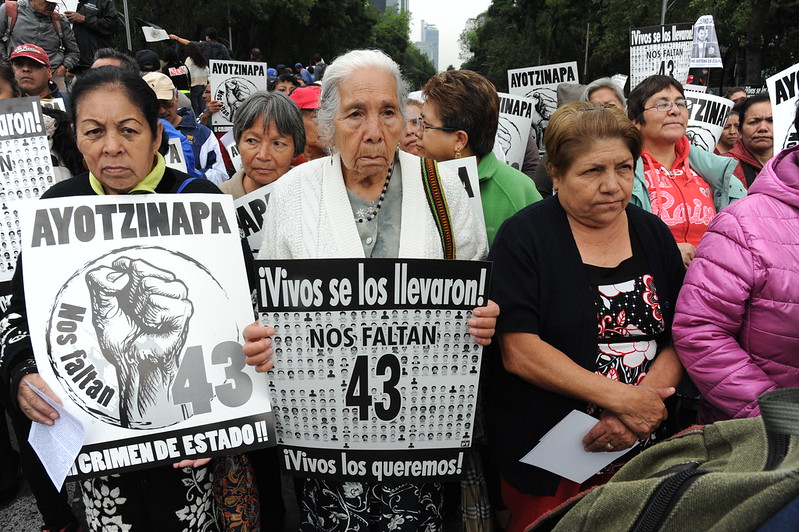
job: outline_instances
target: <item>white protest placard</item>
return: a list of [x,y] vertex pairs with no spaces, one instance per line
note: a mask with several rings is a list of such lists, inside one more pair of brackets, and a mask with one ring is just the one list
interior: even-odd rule
[[209,60],[209,80],[211,89],[212,99],[220,102],[223,106],[213,117],[212,128],[214,132],[221,132],[230,130],[234,121],[236,109],[251,95],[258,91],[267,91],[267,63],[257,62]]
[[485,220],[481,198],[477,165],[477,161],[474,155],[469,157],[454,159],[437,163],[440,168],[448,168],[457,174],[461,181],[470,199],[469,202],[474,212],[482,222],[485,227]]
[[673,77],[682,83],[686,81],[688,75],[693,39],[693,26],[690,22],[660,26],[653,26],[630,29],[630,86],[631,90],[647,77],[654,74],[668,75]]
[[540,152],[544,153],[544,132],[551,116],[557,108],[557,86],[562,83],[578,83],[578,73],[576,61],[562,63],[522,68],[508,70],[509,92],[512,95],[525,97],[533,100],[532,123]]
[[270,194],[276,185],[276,181],[263,186],[252,192],[234,200],[238,222],[242,237],[247,239],[250,248],[254,256],[257,256],[263,237],[263,219],[268,203]]
[[37,198],[55,183],[53,167],[39,98],[12,98],[0,100],[0,206],[2,213],[0,220],[0,246],[2,250],[0,257],[0,306],[4,311],[10,291],[9,282],[12,278],[21,244],[19,211],[20,205],[25,200]]
[[700,85],[687,84],[683,86],[684,91],[688,91],[702,93],[706,93],[707,91],[707,86],[701,85]]
[[723,68],[719,46],[718,39],[715,28],[714,20],[712,15],[706,15],[700,17],[694,25],[690,68]]
[[686,134],[692,146],[698,147],[712,153],[722,134],[728,116],[734,104],[731,100],[711,94],[698,92],[686,91],[685,95],[687,100],[691,101],[692,105],[689,111],[689,117]]
[[505,156],[505,162],[514,168],[521,171],[532,125],[533,111],[536,104],[532,99],[503,93],[499,93],[500,107],[497,140]]
[[274,326],[274,369],[269,372],[282,469],[292,476],[383,482],[454,480],[460,476],[472,440],[482,349],[468,333],[467,320],[473,308],[486,302],[491,263],[473,261],[401,259],[323,259],[315,260],[255,261],[259,279],[258,306],[261,322]]
[[253,318],[238,226],[230,196],[209,194],[163,194],[154,195],[65,197],[29,202],[22,211],[26,306],[30,335],[39,373],[86,430],[85,442],[70,474],[87,477],[274,445],[271,409],[265,380],[245,363],[241,345],[243,329]]
[[63,14],[67,11],[76,11],[77,9],[78,0],[58,0],[58,11]]
[[796,64],[766,79],[772,107],[774,151],[775,154],[781,150],[796,145],[799,141],[794,124],[794,120],[797,110],[796,106],[799,99],[799,64]]
[[229,130],[219,139],[227,151],[234,168],[237,172],[243,168],[241,159],[241,155],[235,141],[232,130]]
[[627,82],[629,76],[622,74],[614,74],[611,79],[617,84],[622,91],[623,92]]
[[166,166],[187,174],[188,172],[185,155],[180,138],[170,138],[168,141],[168,151],[164,156]]
[[63,98],[53,98],[51,99],[42,99],[41,102],[42,107],[50,108],[62,111],[67,112],[67,110]]
[[748,98],[749,97],[768,91],[766,86],[758,87],[754,87],[747,85],[748,86],[744,86],[744,89],[747,94]]

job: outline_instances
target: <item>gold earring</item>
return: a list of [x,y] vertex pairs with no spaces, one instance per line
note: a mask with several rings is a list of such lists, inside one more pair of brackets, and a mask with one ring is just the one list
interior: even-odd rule
[[461,158],[461,151],[460,147],[456,147],[455,150],[455,157],[456,159]]

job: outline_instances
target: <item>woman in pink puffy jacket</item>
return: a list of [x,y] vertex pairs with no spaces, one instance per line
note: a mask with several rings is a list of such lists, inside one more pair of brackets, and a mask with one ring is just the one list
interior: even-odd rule
[[[693,262],[688,270],[677,304],[673,327],[673,334],[678,355],[703,397],[697,422],[708,423],[725,419],[759,416],[756,400],[760,394],[773,389],[799,386],[799,145],[784,150],[768,162],[750,188],[748,196],[734,203],[716,216],[702,239]],[[799,126],[799,111],[794,124]]]

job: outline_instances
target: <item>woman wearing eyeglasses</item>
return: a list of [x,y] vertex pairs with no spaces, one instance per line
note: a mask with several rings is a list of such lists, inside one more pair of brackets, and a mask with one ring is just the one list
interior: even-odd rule
[[418,129],[420,137],[417,143],[421,148],[425,157],[441,161],[476,155],[481,196],[489,245],[490,246],[498,229],[505,220],[526,206],[542,199],[533,182],[529,177],[501,161],[492,152],[498,127],[499,113],[499,98],[495,88],[489,80],[481,75],[469,70],[453,70],[439,73],[431,78],[423,88],[426,99],[422,109],[422,119]]
[[737,163],[692,146],[685,135],[691,102],[685,98],[682,85],[670,76],[654,75],[645,79],[632,90],[628,99],[628,116],[643,135],[644,147],[636,168],[631,202],[659,216],[667,225],[677,241],[686,269],[693,259],[698,243],[715,214],[734,200],[746,196],[746,191],[738,178],[731,179]]

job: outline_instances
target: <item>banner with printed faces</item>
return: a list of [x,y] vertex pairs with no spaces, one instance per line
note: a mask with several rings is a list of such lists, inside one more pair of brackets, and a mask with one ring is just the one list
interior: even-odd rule
[[237,108],[250,96],[258,91],[267,91],[267,63],[257,62],[209,60],[209,79],[211,91],[211,99],[218,101],[222,104],[221,110],[212,116],[212,131],[217,132],[223,132],[231,130]]
[[257,304],[261,322],[275,327],[273,342],[275,367],[269,372],[271,397],[275,410],[276,430],[283,470],[292,476],[375,482],[441,481],[459,479],[472,440],[482,349],[468,333],[467,321],[473,308],[486,304],[490,277],[490,262],[399,259],[324,259],[320,260],[256,261],[259,283]]
[[796,64],[767,79],[767,86],[772,106],[773,126],[774,154],[782,150],[796,145],[799,141],[794,121],[797,111],[797,104],[799,100],[799,64]]
[[630,29],[630,90],[634,89],[641,81],[650,76],[656,74],[667,75],[673,77],[682,83],[686,81],[688,75],[693,41],[693,25],[690,22]]
[[689,117],[686,134],[692,146],[698,147],[712,153],[721,136],[725,124],[734,103],[730,100],[711,94],[689,91],[685,91],[685,98],[693,103],[689,111]]
[[265,379],[246,364],[241,345],[243,328],[254,320],[238,227],[230,196],[205,194],[162,194],[154,195],[65,197],[26,203],[22,213],[25,292],[30,336],[40,374],[84,427],[87,437],[70,475],[81,477],[103,475],[274,445],[272,416]]
[[0,218],[0,308],[6,308],[10,294],[10,281],[13,275],[21,245],[21,236],[20,205],[27,200],[37,199],[55,183],[55,176],[39,98],[12,98],[0,100],[0,207],[2,211]]
[[562,83],[579,83],[577,65],[576,61],[570,62],[513,69],[508,70],[509,94],[516,96],[520,96],[531,99],[534,103],[532,114],[532,127],[536,138],[540,153],[544,153],[544,132],[551,116],[557,108],[557,86]]
[[505,162],[514,168],[521,171],[527,147],[532,124],[535,101],[529,98],[503,93],[499,93],[500,105],[500,111],[496,142],[499,144],[505,157]]

